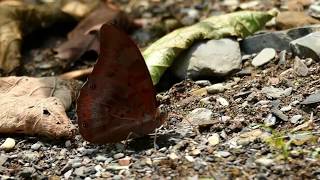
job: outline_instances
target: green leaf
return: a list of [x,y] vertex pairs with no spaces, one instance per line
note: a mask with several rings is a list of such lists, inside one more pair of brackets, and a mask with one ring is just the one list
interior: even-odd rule
[[245,37],[252,34],[257,31],[264,27],[265,23],[272,19],[276,14],[275,12],[261,12],[243,11],[229,14],[211,17],[191,26],[186,27],[178,29],[168,34],[161,38],[146,49],[143,53],[147,65],[154,85],[156,85],[167,68],[169,68],[178,55],[184,50],[189,48],[195,41],[207,39],[218,39],[229,36]]

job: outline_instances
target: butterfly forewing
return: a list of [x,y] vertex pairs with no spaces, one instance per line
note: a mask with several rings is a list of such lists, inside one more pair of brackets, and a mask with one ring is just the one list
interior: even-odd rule
[[92,73],[83,87],[78,98],[77,107],[78,122],[81,135],[90,142],[102,144],[102,143],[117,142],[126,139],[130,133],[133,137],[144,135],[154,130],[159,124],[156,119],[156,106],[155,91],[147,67],[141,54],[138,48],[128,35],[116,27],[112,25],[105,24],[101,29],[100,33],[100,55]]

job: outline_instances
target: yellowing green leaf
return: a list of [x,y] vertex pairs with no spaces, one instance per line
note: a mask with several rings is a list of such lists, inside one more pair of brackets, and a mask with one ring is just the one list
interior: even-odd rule
[[245,37],[252,34],[257,31],[264,27],[265,23],[272,19],[276,13],[270,12],[261,12],[243,11],[229,14],[211,17],[191,26],[178,29],[168,34],[161,38],[146,49],[143,53],[145,59],[154,84],[158,83],[161,77],[168,67],[170,67],[176,57],[184,50],[189,48],[195,41],[207,39],[218,39],[229,36]]

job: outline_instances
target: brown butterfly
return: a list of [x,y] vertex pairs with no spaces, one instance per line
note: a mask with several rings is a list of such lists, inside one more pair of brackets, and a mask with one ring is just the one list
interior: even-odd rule
[[77,111],[80,133],[87,141],[99,144],[117,142],[124,140],[129,137],[137,137],[145,135],[149,133],[162,124],[165,116],[157,109],[156,94],[149,72],[139,49],[127,34],[113,25],[105,24],[100,31],[100,55],[92,73],[81,90],[77,103]]

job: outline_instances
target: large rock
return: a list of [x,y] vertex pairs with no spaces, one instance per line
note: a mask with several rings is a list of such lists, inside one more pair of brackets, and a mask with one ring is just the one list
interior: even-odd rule
[[198,79],[216,76],[224,76],[229,74],[241,68],[241,54],[239,44],[238,42],[230,39],[221,39],[219,40],[212,40],[201,42],[195,44],[187,51],[182,53],[180,57],[175,61],[172,67],[173,73],[180,79],[184,79],[189,78],[194,79]]
[[272,48],[278,51],[286,50],[287,52],[291,52],[290,43],[290,42],[294,40],[302,37],[314,32],[320,31],[320,25],[311,25],[313,26],[308,26],[304,27],[291,29],[284,31],[270,32],[259,34],[254,35],[249,37],[245,39],[240,42],[241,50],[244,54],[250,54],[257,53],[266,48]]
[[290,43],[290,45],[295,55],[299,56],[301,58],[311,58],[317,61],[320,61],[320,32],[315,32],[301,38],[295,40]]

